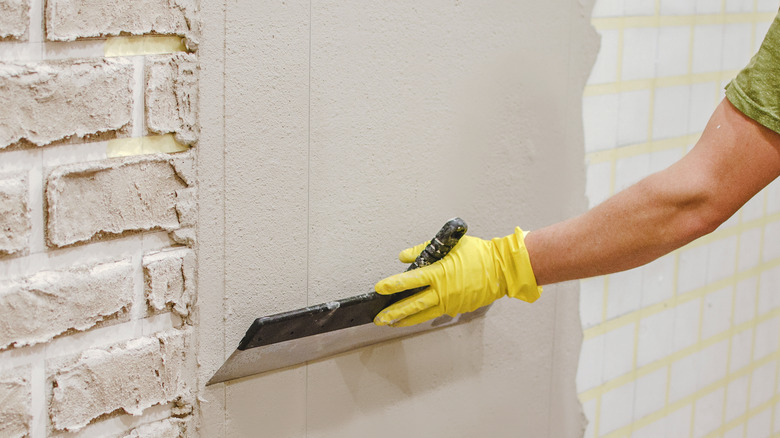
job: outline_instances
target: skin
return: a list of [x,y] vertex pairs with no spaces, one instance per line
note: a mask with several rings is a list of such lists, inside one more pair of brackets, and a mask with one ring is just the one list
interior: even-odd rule
[[524,239],[538,284],[542,285],[618,272],[646,264],[714,230],[757,193],[780,175],[780,135],[750,119],[724,99],[714,112],[696,146],[682,159],[667,169],[649,176],[582,215],[532,232]]

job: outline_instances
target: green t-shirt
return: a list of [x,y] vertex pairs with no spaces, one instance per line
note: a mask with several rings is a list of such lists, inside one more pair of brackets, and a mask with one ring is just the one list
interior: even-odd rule
[[766,127],[780,134],[780,13],[775,18],[759,50],[746,67],[726,86],[726,96],[733,105],[746,115]]

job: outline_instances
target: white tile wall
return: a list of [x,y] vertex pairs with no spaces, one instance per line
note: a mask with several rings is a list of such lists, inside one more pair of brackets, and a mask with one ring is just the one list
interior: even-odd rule
[[769,191],[763,191],[758,194],[749,200],[741,209],[742,214],[742,218],[744,222],[755,220],[760,218],[764,216],[764,204],[765,192]]
[[577,382],[579,391],[584,391],[600,385],[603,381],[603,369],[605,357],[605,336],[599,336],[594,338],[584,340],[581,348],[579,365],[577,372]]
[[693,49],[693,58],[692,69],[693,73],[703,73],[712,72],[720,70],[722,63],[724,26],[719,23],[714,25],[700,25],[694,27]]
[[599,324],[602,320],[604,292],[604,278],[600,277],[597,277],[581,281],[580,290],[580,316],[583,327],[590,327]]
[[583,121],[585,126],[588,126],[584,133],[584,137],[586,152],[591,152],[615,147],[617,144],[617,118],[618,112],[619,96],[614,94],[607,95],[589,96],[583,98]]
[[726,422],[731,421],[747,411],[748,398],[749,376],[743,376],[730,382],[727,387],[726,413],[725,418]]
[[673,27],[663,27],[659,28],[658,39],[658,52],[656,70],[656,77],[673,76],[677,76],[687,74],[690,54],[690,48],[691,30],[690,26],[677,26]]
[[758,290],[758,280],[754,276],[745,280],[738,282],[736,286],[736,293],[734,309],[734,325],[738,326],[751,320],[756,316],[756,298]]
[[697,389],[702,389],[711,384],[726,377],[728,364],[729,346],[728,340],[724,340],[713,345],[707,347],[702,350],[698,354],[700,358],[700,367],[697,373],[698,376]]
[[743,68],[749,61],[752,55],[751,45],[753,36],[753,26],[749,23],[729,23],[724,26],[723,52],[722,67],[723,70],[737,70]]
[[601,37],[601,43],[599,51],[599,55],[595,63],[588,81],[589,84],[597,84],[615,82],[617,77],[619,31],[615,30],[604,30],[599,32]]
[[592,17],[596,18],[616,16],[623,16],[623,0],[600,0],[595,3],[592,13]]
[[[780,237],[780,221],[761,224],[768,215],[780,213],[780,181],[747,204],[717,230],[715,234],[636,270],[581,282],[580,312],[584,329],[593,331],[583,345],[577,388],[592,397],[598,386],[618,378],[630,382],[584,401],[586,416],[593,421],[585,433],[590,438],[598,427],[599,438],[651,415],[663,414],[659,420],[625,434],[620,437],[704,437],[731,421],[741,419],[723,436],[746,437],[768,435],[775,406],[740,418],[751,407],[762,406],[780,392],[777,357],[752,371],[756,360],[766,360],[780,348],[780,316],[775,316],[780,304],[780,266],[768,268],[780,258]],[[686,136],[702,132],[733,71],[744,67],[769,26],[763,16],[751,15],[756,4],[760,11],[777,11],[780,2],[745,0],[596,0],[595,18],[652,16],[660,10],[660,23],[676,26],[651,26],[652,20],[637,18],[623,21],[606,19],[595,22],[602,36],[602,50],[588,83],[594,86],[583,100],[586,154],[590,154],[586,189],[591,207],[647,175],[667,168],[692,147]],[[634,370],[652,366],[653,372],[632,374]],[[669,403],[682,402],[678,409],[668,413]],[[612,156],[607,149],[625,148]],[[610,93],[602,84],[616,84]],[[723,13],[744,14],[722,18]],[[728,373],[749,373],[738,378]],[[610,322],[619,317],[619,326]]]
[[660,0],[660,11],[661,15],[690,15],[695,13],[696,1],[692,0]]
[[731,317],[730,317],[732,305],[733,291],[733,287],[727,287],[709,294],[704,299],[704,306],[702,320],[702,339],[707,339],[729,329],[731,325]]
[[639,324],[639,330],[637,358],[637,366],[641,367],[668,356],[672,350],[672,338],[674,330],[674,309],[668,309],[642,319]]
[[652,78],[655,73],[655,63],[658,38],[658,28],[630,28],[624,30],[623,43],[622,80],[631,80]]
[[780,241],[780,220],[766,224],[764,232],[764,242],[766,242],[763,248],[763,261],[769,261],[774,260],[780,257],[780,244],[776,244]]
[[767,313],[776,308],[780,307],[780,266],[772,269],[762,272],[760,276],[758,292],[758,311],[759,315]]
[[715,82],[706,82],[691,85],[690,104],[688,116],[688,126],[687,133],[697,133],[703,131],[710,117],[717,105],[717,86]]
[[600,433],[603,434],[613,431],[621,427],[629,425],[632,420],[634,393],[635,384],[632,381],[630,384],[624,385],[606,393],[602,398],[600,424]]
[[655,14],[655,6],[654,2],[649,1],[645,0],[624,0],[624,16],[646,16]]
[[681,136],[688,133],[688,118],[690,99],[690,85],[679,85],[681,86],[664,87],[655,89],[655,94],[653,116],[653,139],[661,139]]
[[723,408],[725,397],[725,388],[720,388],[702,397],[695,402],[694,414],[693,437],[698,438],[704,437],[710,432],[718,428],[722,422]]
[[678,287],[679,293],[685,293],[704,286],[706,282],[707,270],[708,246],[704,245],[681,250],[679,258],[679,269],[680,275],[678,279]]
[[755,330],[756,331],[755,335],[753,355],[753,360],[759,360],[776,351],[778,347],[778,332],[780,329],[780,317],[776,317],[763,322],[758,325]]
[[746,432],[746,437],[753,438],[770,438],[771,418],[771,409],[765,409],[748,420]]
[[749,403],[749,408],[753,409],[768,401],[773,397],[775,389],[775,379],[777,368],[777,361],[770,361],[770,362],[757,368],[753,372],[751,377]]
[[686,438],[690,436],[690,432],[692,416],[692,405],[688,405],[670,413],[665,419],[665,432],[662,436],[665,438]]
[[744,231],[740,236],[738,259],[738,270],[743,271],[757,266],[760,260],[760,253],[762,238],[761,228],[755,228]]
[[610,331],[603,336],[605,341],[603,368],[602,378],[607,381],[626,374],[632,370],[633,366],[634,353],[635,331],[634,325],[627,325],[620,328]]
[[621,93],[619,97],[618,129],[617,138],[617,142],[618,146],[622,146],[646,142],[648,139],[648,120],[650,108],[650,102],[651,94],[649,90],[640,90]]
[[720,13],[722,9],[722,0],[696,0],[696,4],[695,11],[697,15],[716,14]]
[[649,169],[650,173],[655,173],[669,167],[683,157],[683,149],[681,148],[657,151],[650,154],[650,165]]
[[698,332],[701,309],[701,299],[695,299],[678,305],[674,308],[675,312],[675,316],[673,340],[673,351],[677,351],[690,346],[696,343],[698,339]]
[[737,371],[748,365],[752,359],[752,342],[755,329],[748,329],[735,334],[731,339],[731,346],[730,367],[731,371]]
[[638,269],[630,270],[609,276],[609,290],[607,300],[607,319],[611,319],[635,310],[639,306],[641,299],[641,289],[635,286],[641,283],[642,271]]
[[734,275],[736,270],[737,254],[737,236],[733,236],[718,240],[708,245],[707,280],[708,284]]
[[780,212],[780,181],[776,180],[771,184],[770,184],[766,191],[767,201],[767,214],[772,214]]
[[633,406],[633,420],[636,421],[646,416],[663,408],[665,403],[667,380],[668,375],[667,368],[663,367],[636,380],[635,395]]
[[778,12],[778,4],[777,0],[757,0],[756,3],[758,12]]
[[674,254],[662,257],[651,263],[639,269],[643,271],[642,280],[642,299],[641,306],[644,307],[666,300],[672,297],[674,292],[674,284],[675,278],[674,276],[676,261]]
[[641,180],[649,174],[650,162],[650,158],[647,154],[618,159],[616,164],[615,183],[615,191],[621,191]]
[[754,6],[754,0],[726,0],[726,13],[746,13],[753,12]]
[[611,172],[612,164],[608,162],[588,165],[586,172],[586,194],[591,208],[599,204],[608,198],[611,194],[611,185],[612,179]]
[[700,353],[694,353],[675,362],[671,366],[671,380],[669,390],[669,401],[673,403],[695,392],[698,388],[698,383],[697,376],[702,367],[700,365]]

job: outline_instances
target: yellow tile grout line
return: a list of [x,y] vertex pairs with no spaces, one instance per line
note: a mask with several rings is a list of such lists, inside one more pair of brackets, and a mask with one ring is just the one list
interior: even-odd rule
[[[648,306],[627,314],[606,321],[601,324],[583,330],[584,340],[588,340],[619,328],[678,305],[706,295],[719,289],[733,285],[745,279],[760,275],[764,271],[780,265],[780,257],[770,261],[764,262],[723,279],[711,283],[683,294],[677,294],[663,301]],[[750,223],[758,222],[761,227],[766,221],[759,219]],[[780,216],[779,214],[772,216]]]
[[[651,373],[686,357],[727,339],[730,337],[747,330],[751,329],[768,320],[780,316],[780,306],[762,315],[758,315],[751,320],[714,335],[709,338],[690,346],[677,351],[624,375],[615,378],[600,385],[582,392],[578,394],[580,400],[584,403]],[[774,354],[780,354],[779,350]]]
[[702,133],[696,133],[683,136],[651,141],[624,146],[616,148],[593,152],[586,154],[586,160],[587,164],[592,165],[647,154],[675,149],[684,149],[689,145],[697,142]]
[[[721,436],[727,431],[740,426],[744,426],[746,428],[748,421],[753,417],[759,414],[768,408],[772,408],[775,403],[780,402],[780,394],[777,394],[769,400],[752,409],[747,409],[746,412],[737,417],[729,422],[724,424],[719,428],[707,434],[704,438],[713,438]],[[743,435],[746,433],[743,429]]]
[[[736,310],[737,294],[737,287],[736,284],[732,287],[732,293],[730,311],[730,327],[734,326]],[[728,390],[728,384],[724,388],[724,397],[721,411],[720,424],[721,428],[725,423],[726,414],[727,410]],[[728,339],[728,342],[726,364],[726,369],[727,375],[731,373],[731,369],[732,365],[731,361],[733,342],[733,336]],[[739,272],[739,259],[737,255],[735,263],[735,272]],[[738,237],[737,248],[737,254],[739,254],[739,250],[741,243],[741,239]],[[739,213],[740,217],[740,223],[743,223],[743,218],[744,214],[741,210]]]
[[597,30],[619,30],[629,28],[651,28],[679,26],[714,25],[723,24],[734,24],[770,21],[774,19],[777,13],[771,12],[750,12],[746,13],[713,14],[703,15],[695,14],[687,15],[649,16],[615,17],[592,18],[591,23]]
[[599,434],[600,421],[601,407],[601,403],[602,399],[599,397],[596,401],[596,407],[594,415],[595,416],[594,421],[594,427],[593,432],[594,432],[593,436],[598,438]]
[[[618,78],[617,82],[587,85],[583,91],[583,97],[587,97],[633,91],[646,90],[657,88],[687,85],[709,82],[721,82],[727,79],[733,78],[741,70],[721,70],[712,72],[698,73],[691,73],[690,59],[689,61],[689,73],[681,75],[657,77],[653,78],[622,81]],[[692,58],[692,49],[688,55]]]
[[[600,437],[601,438],[615,438],[627,436],[632,428],[639,429],[663,418],[667,416],[671,413],[694,403],[699,399],[722,387],[726,386],[732,381],[751,373],[756,369],[774,360],[780,359],[780,351],[777,351],[757,361],[752,362],[741,369],[710,384],[685,397],[678,400],[666,407],[650,414],[628,425],[618,429]],[[770,403],[774,401],[773,399],[765,403]],[[778,394],[775,398],[780,398]]]

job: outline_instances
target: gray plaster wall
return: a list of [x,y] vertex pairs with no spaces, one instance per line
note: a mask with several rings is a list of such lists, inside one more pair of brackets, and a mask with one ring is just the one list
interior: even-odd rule
[[[205,382],[235,348],[245,330],[256,317],[365,292],[380,278],[405,269],[395,258],[400,250],[429,238],[452,215],[466,218],[472,235],[487,238],[509,234],[516,225],[532,230],[580,212],[585,209],[581,93],[599,44],[589,22],[590,6],[576,1],[465,1],[261,0],[256,1],[203,2],[200,105],[201,139],[198,149],[199,211],[198,229],[199,351],[201,382]],[[506,298],[496,303],[482,319],[459,326],[375,345],[326,360],[206,388],[200,392],[201,436],[340,437],[450,436],[454,437],[581,436],[585,426],[574,384],[581,339],[577,284],[550,286],[534,305]]]

